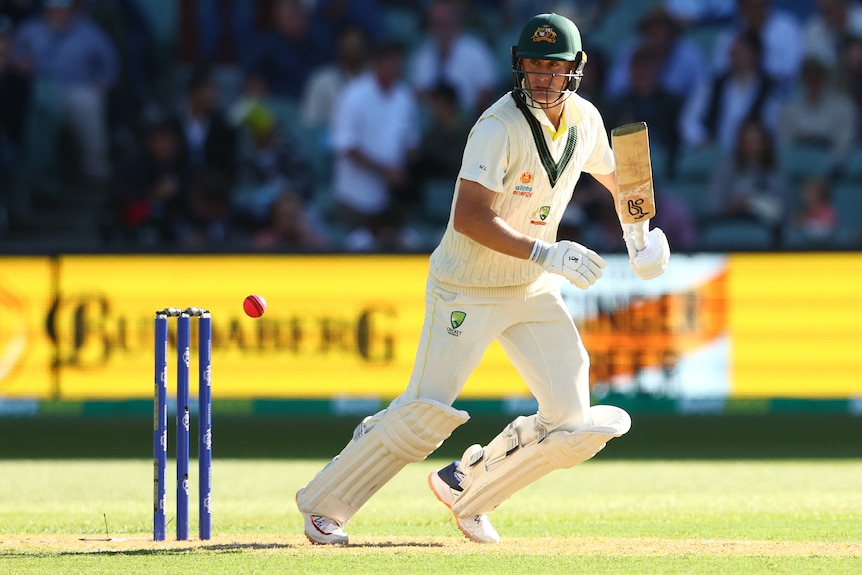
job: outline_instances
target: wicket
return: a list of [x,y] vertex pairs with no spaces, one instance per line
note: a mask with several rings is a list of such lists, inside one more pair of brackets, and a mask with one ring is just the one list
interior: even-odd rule
[[192,317],[198,318],[199,417],[198,422],[199,504],[199,536],[201,540],[211,539],[211,504],[212,422],[211,373],[212,338],[211,316],[209,311],[193,307],[188,309],[170,308],[155,312],[155,369],[153,453],[154,457],[154,520],[153,541],[163,541],[166,537],[166,513],[168,414],[167,381],[168,377],[168,322],[170,317],[177,317],[177,386],[176,451],[177,491],[176,540],[189,540],[189,432],[190,422],[189,399],[190,335]]

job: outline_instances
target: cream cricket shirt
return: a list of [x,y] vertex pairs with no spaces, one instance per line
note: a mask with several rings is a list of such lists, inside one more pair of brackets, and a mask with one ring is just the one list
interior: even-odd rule
[[[458,179],[474,181],[497,193],[491,208],[515,230],[551,243],[555,242],[558,226],[581,172],[604,174],[612,173],[616,167],[602,118],[595,106],[576,94],[570,94],[566,102],[560,129],[556,132],[542,109],[524,108],[535,119],[534,127],[547,149],[535,143],[533,129],[511,94],[506,94],[484,112],[469,134]],[[505,255],[490,249],[455,231],[451,217],[440,244],[430,257],[430,278],[445,289],[469,295],[486,296],[506,296],[525,292],[545,271],[533,262]],[[457,200],[459,186],[456,182],[453,203]]]

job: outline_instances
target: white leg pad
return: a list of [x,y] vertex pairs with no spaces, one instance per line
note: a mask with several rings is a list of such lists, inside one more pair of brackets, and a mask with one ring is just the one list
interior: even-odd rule
[[322,515],[345,525],[364,503],[408,463],[422,461],[448,438],[454,430],[469,419],[469,414],[432,400],[415,400],[395,406],[391,406],[376,416],[367,418],[358,426],[353,438],[336,458],[324,467],[307,486],[297,493],[297,505],[301,512]]
[[483,449],[476,445],[466,449],[459,468],[466,476],[460,485],[463,489],[451,509],[458,516],[474,516],[488,513],[516,492],[556,469],[570,468],[591,458],[602,449],[611,438],[620,436],[628,432],[631,426],[631,419],[627,412],[614,406],[599,405],[590,408],[590,414],[593,424],[572,432],[560,431],[544,434],[536,424],[536,417],[519,417]]

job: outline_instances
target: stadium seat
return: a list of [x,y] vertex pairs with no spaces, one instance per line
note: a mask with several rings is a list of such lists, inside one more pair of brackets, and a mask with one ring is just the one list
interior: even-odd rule
[[795,145],[781,146],[778,152],[778,159],[781,166],[792,180],[800,180],[810,177],[821,177],[827,175],[830,165],[830,158],[828,150],[811,146]]
[[709,181],[714,171],[724,159],[724,154],[720,148],[713,146],[685,149],[680,152],[677,165],[676,176],[677,180],[692,181]]
[[[835,242],[838,247],[850,249],[859,249],[862,244],[862,167],[857,167],[858,176],[846,175],[845,179],[833,185],[833,202],[839,217],[839,227],[836,237]],[[857,161],[862,162],[862,154],[858,154]]]
[[759,223],[741,221],[712,222],[701,229],[700,240],[702,249],[717,251],[723,250],[734,251],[744,251],[751,250],[755,251],[773,248],[773,241],[770,231]]
[[862,145],[857,145],[850,154],[846,163],[845,177],[849,180],[855,182],[860,185],[862,185]]
[[667,185],[663,191],[668,194],[684,200],[688,206],[692,214],[696,217],[704,212],[709,184],[709,180],[680,180]]

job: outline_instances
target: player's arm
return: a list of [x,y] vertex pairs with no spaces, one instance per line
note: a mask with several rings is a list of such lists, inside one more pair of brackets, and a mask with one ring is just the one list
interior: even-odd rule
[[523,259],[529,258],[535,239],[518,232],[510,226],[491,208],[497,193],[474,181],[461,179],[455,207],[453,225],[456,231],[493,250],[504,254]]
[[455,204],[453,226],[456,231],[489,248],[501,253],[522,259],[530,259],[550,272],[562,275],[579,288],[586,289],[601,277],[601,269],[605,267],[605,261],[593,251],[572,241],[562,241],[551,244],[518,232],[505,222],[492,208],[492,203],[498,194],[476,182],[462,178]]

